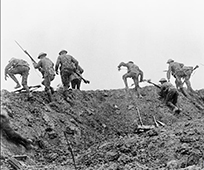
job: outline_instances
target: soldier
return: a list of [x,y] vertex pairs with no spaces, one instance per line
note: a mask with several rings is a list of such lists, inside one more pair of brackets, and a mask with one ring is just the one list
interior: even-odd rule
[[174,113],[178,113],[182,110],[180,109],[175,105],[177,105],[177,101],[179,93],[178,92],[176,88],[169,82],[164,78],[163,78],[159,81],[161,84],[160,89],[161,91],[159,93],[161,99],[164,99],[165,104],[170,107],[170,108],[174,110],[173,111]]
[[54,67],[54,63],[48,58],[47,57],[46,58],[47,54],[43,52],[39,54],[38,59],[39,59],[41,60],[37,63],[33,63],[33,64],[36,69],[40,69],[43,75],[44,81],[43,79],[42,83],[45,87],[45,92],[47,92],[50,103],[52,100],[52,94],[54,91],[54,90],[51,86],[51,81],[53,81],[55,77]]
[[20,145],[24,146],[27,150],[31,149],[31,143],[33,143],[29,140],[24,138],[19,134],[14,131],[10,126],[10,124],[9,119],[7,114],[4,114],[7,112],[4,110],[3,109],[0,115],[0,130],[2,135],[5,136],[6,139],[18,145],[20,144]]
[[64,89],[64,91],[67,91],[69,89],[71,80],[71,75],[75,72],[77,67],[78,67],[78,62],[73,56],[69,55],[67,55],[67,51],[65,50],[61,50],[59,53],[59,57],[58,55],[57,61],[55,65],[55,71],[57,75],[58,73],[58,69],[60,64],[60,71],[61,79]]
[[[175,78],[176,80],[175,81],[176,87],[177,89],[182,91],[185,94],[183,95],[188,95],[184,92],[183,83],[186,83],[187,87],[187,90],[191,92],[195,92],[194,91],[191,86],[190,79],[192,73],[194,69],[195,68],[191,67],[184,66],[184,64],[173,61],[175,60],[170,59],[167,61],[167,65],[168,63],[169,65],[167,73],[167,77],[168,81],[170,81],[171,73]],[[184,79],[184,82],[182,82],[182,79]]]
[[[127,69],[127,73],[122,76],[123,80],[125,84],[126,90],[128,90],[128,87],[127,78],[132,78],[134,82],[136,93],[137,91],[138,97],[142,97],[138,89],[139,87],[139,82],[141,82],[143,81],[143,72],[139,69],[140,68],[136,65],[131,61],[130,61],[127,63],[122,62],[118,65],[118,69],[119,71],[121,70],[121,66],[127,67],[128,71]],[[140,81],[138,79],[140,75]]]
[[76,89],[76,87],[79,91],[80,90],[81,80],[82,80],[81,76],[78,75],[80,75],[85,71],[78,65],[76,69],[76,72],[78,73],[73,73],[71,76],[71,83],[72,89]]
[[5,68],[5,79],[6,81],[9,75],[11,77],[16,84],[15,90],[16,89],[21,87],[21,86],[19,82],[15,76],[15,74],[20,74],[22,77],[22,83],[21,83],[23,87],[27,92],[28,96],[28,100],[29,99],[33,96],[32,95],[29,90],[29,88],[27,84],[27,81],[29,73],[30,68],[28,63],[24,60],[15,58],[12,58],[9,62],[7,66]]

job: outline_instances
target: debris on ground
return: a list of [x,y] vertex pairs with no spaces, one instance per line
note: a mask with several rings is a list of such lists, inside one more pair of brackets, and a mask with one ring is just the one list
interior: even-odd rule
[[[9,141],[1,134],[1,150],[0,165],[4,170],[15,169],[27,169],[32,170],[39,169],[43,170],[47,169],[66,170],[72,169],[89,170],[116,170],[123,169],[128,170],[135,169],[139,170],[160,169],[204,169],[204,89],[198,91],[189,98],[181,94],[178,99],[179,106],[183,110],[178,114],[173,113],[163,102],[159,100],[158,89],[152,86],[141,87],[142,98],[137,98],[132,88],[128,93],[123,89],[101,90],[92,90],[86,91],[72,90],[64,96],[62,88],[58,88],[53,95],[53,101],[50,103],[44,91],[33,91],[33,99],[28,101],[25,93],[19,93],[9,92],[5,90],[1,90],[1,107],[8,113],[12,129],[24,137],[31,140],[33,144],[32,149],[28,150]],[[65,133],[70,136],[67,140]]]

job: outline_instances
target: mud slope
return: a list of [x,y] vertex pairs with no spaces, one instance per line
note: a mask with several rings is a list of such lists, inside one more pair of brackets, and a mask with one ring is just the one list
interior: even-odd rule
[[[11,93],[5,90],[1,90],[1,108],[8,113],[12,128],[24,137],[32,140],[34,146],[30,151],[26,151],[24,147],[15,145],[1,136],[1,160],[0,165],[5,169],[9,169],[17,165],[23,169],[74,169],[72,157],[68,148],[68,144],[63,132],[66,131],[68,135],[68,142],[70,142],[76,163],[78,169],[98,169],[102,170],[131,169],[170,169],[174,168],[181,169],[199,169],[204,168],[204,90],[200,90],[189,99],[180,94],[178,102],[183,111],[180,115],[173,114],[158,98],[157,89],[152,86],[145,86],[141,91],[143,98],[137,99],[132,88],[128,95],[123,89],[111,90],[81,91],[74,90],[69,92],[68,99],[64,97],[62,89],[58,89],[54,94],[52,103],[48,103],[46,93],[38,91],[33,92],[34,97],[32,101],[27,101],[24,93],[20,94]],[[138,125],[141,125],[138,112],[140,113],[143,124],[151,127],[155,126],[153,117],[165,124],[143,132],[138,131]],[[17,155],[26,155],[25,159],[19,158],[14,158]]]

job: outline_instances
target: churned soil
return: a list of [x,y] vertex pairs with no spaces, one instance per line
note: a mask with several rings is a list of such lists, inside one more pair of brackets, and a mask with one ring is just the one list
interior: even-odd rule
[[[124,170],[171,169],[204,169],[204,89],[196,91],[196,93],[187,97],[180,94],[178,100],[178,106],[182,108],[182,112],[178,114],[173,113],[159,98],[157,88],[153,86],[146,86],[141,89],[142,98],[137,98],[133,88],[127,92],[123,89],[100,90],[88,91],[71,90],[64,94],[61,88],[56,89],[53,95],[53,101],[49,103],[47,96],[44,91],[34,91],[32,99],[28,101],[25,93],[19,93],[9,92],[5,90],[1,90],[1,109],[9,114],[10,125],[15,131],[25,138],[32,140],[32,149],[26,151],[23,146],[14,144],[8,141],[1,134],[1,150],[0,165],[4,170],[13,169],[48,169],[67,170],[75,169],[71,152],[72,151],[77,169],[86,170]],[[155,124],[154,118],[162,123]]]

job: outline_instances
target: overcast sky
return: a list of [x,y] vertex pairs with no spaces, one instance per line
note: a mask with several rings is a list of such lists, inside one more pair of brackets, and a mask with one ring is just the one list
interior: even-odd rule
[[[13,57],[20,58],[29,62],[31,69],[28,81],[28,85],[36,85],[41,83],[41,77],[39,72],[34,70],[32,63],[28,57],[16,44],[15,40],[19,42],[23,48],[29,52],[37,62],[37,57],[40,52],[46,52],[51,60],[55,63],[60,50],[65,49],[74,57],[78,60],[81,66],[85,71],[83,75],[85,79],[91,80],[91,84],[82,84],[82,90],[111,89],[125,88],[121,76],[126,73],[126,68],[118,72],[117,67],[121,61],[126,62],[133,60],[144,72],[144,78],[150,79],[154,82],[158,83],[159,78],[166,77],[166,73],[162,71],[167,69],[166,61],[171,58],[188,66],[194,66],[198,64],[199,68],[195,72],[191,79],[193,89],[199,89],[204,88],[204,0],[99,0],[1,0],[1,89],[13,90],[15,83],[10,79],[4,81],[4,69],[8,62]],[[55,89],[61,82],[60,76],[56,76],[52,84]],[[141,86],[149,85],[141,82]],[[128,84],[132,84],[131,79]],[[174,82],[173,77],[170,81]]]

